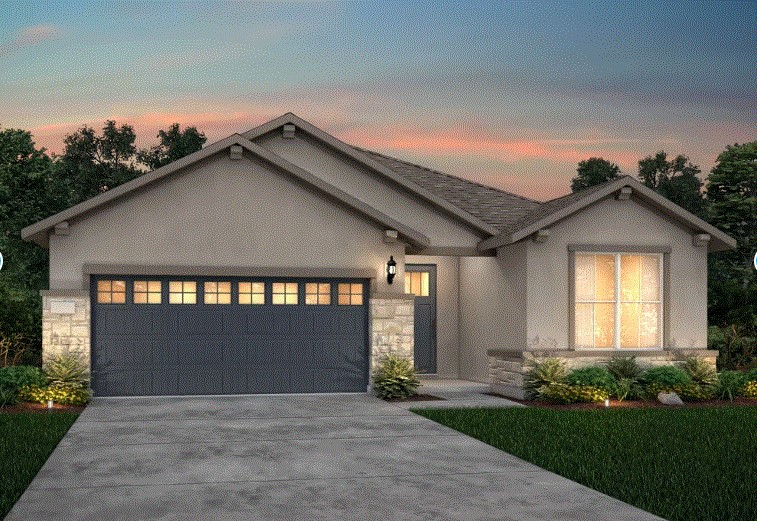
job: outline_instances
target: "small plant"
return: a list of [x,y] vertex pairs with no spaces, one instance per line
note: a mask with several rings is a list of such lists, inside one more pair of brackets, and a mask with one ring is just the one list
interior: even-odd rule
[[393,355],[387,355],[382,361],[378,369],[374,375],[374,381],[373,385],[375,394],[380,398],[385,399],[403,399],[417,394],[417,389],[420,385],[420,381],[411,362],[407,359]]
[[643,389],[637,379],[625,378],[621,378],[616,380],[612,393],[618,401],[622,401],[626,399],[634,399],[643,397],[644,393]]
[[643,374],[642,381],[645,387],[645,391],[648,396],[652,397],[656,396],[659,392],[666,392],[675,391],[676,387],[680,387],[685,386],[691,383],[691,378],[686,372],[679,368],[674,366],[667,365],[650,368]]
[[717,380],[714,387],[714,395],[720,399],[727,399],[732,401],[734,396],[738,395],[742,388],[746,382],[746,375],[738,371],[726,370],[717,375]]
[[638,381],[641,376],[643,371],[636,361],[634,356],[627,357],[619,356],[613,356],[608,362],[606,367],[608,371],[616,380],[627,379],[633,381]]
[[24,401],[44,404],[51,400],[55,403],[64,405],[79,406],[85,405],[89,400],[91,396],[88,388],[71,386],[69,383],[62,385],[52,385],[48,387],[32,386],[26,386],[21,388],[19,392],[19,398]]
[[17,389],[8,387],[0,387],[0,408],[15,405],[18,401],[18,393]]
[[718,378],[714,367],[704,358],[699,356],[691,356],[686,358],[681,367],[690,377],[692,381],[700,385],[708,386],[716,383]]
[[70,354],[59,354],[49,358],[43,366],[44,373],[47,377],[47,381],[50,386],[66,387],[73,388],[84,388],[88,386],[89,380],[89,374],[87,366],[81,356]]
[[37,367],[31,366],[9,366],[0,368],[0,389],[7,388],[17,390],[26,385],[33,385],[44,386],[47,382],[42,370]]
[[690,384],[675,386],[672,390],[677,393],[682,400],[687,401],[699,401],[711,399],[714,394],[714,387],[711,385],[701,385],[695,382],[688,383]]
[[539,388],[537,392],[538,399],[560,404],[568,404],[581,402],[586,403],[596,403],[601,402],[608,398],[609,394],[603,389],[586,385],[571,386],[563,383],[552,383]]
[[538,396],[538,390],[544,386],[554,384],[563,383],[567,375],[567,369],[564,361],[558,358],[547,358],[540,361],[538,360],[530,361],[531,368],[526,374],[524,380],[524,389],[530,397]]
[[745,383],[739,390],[739,395],[746,397],[746,398],[757,399],[757,381],[751,380]]
[[606,369],[599,367],[583,367],[585,368],[576,369],[570,372],[564,382],[571,386],[589,386],[598,388],[604,390],[608,395],[614,391],[617,384],[615,379]]

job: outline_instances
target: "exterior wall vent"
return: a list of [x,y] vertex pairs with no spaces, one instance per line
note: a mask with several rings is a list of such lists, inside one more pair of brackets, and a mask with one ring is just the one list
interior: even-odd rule
[[282,128],[282,137],[286,139],[290,139],[294,138],[294,136],[296,128],[294,124],[285,124]]
[[704,247],[708,245],[710,241],[711,237],[709,234],[695,234],[693,237],[693,242],[694,246],[699,247]]
[[240,145],[232,145],[230,148],[230,154],[229,156],[231,160],[241,160],[243,156],[243,147]]

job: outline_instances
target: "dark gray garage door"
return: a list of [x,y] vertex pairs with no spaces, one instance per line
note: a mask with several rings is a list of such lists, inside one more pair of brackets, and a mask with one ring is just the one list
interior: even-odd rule
[[226,394],[316,392],[365,392],[368,381],[368,281],[349,279],[240,278],[222,277],[174,277],[98,275],[91,279],[92,325],[92,387],[96,396]]

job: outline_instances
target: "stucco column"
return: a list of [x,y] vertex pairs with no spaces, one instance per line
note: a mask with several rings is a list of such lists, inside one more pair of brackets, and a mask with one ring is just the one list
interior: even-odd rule
[[50,357],[57,354],[80,354],[87,365],[90,366],[91,344],[91,313],[89,292],[82,290],[50,290],[41,292],[43,304],[42,309],[42,355],[43,363]]
[[370,370],[371,378],[383,357],[388,354],[394,354],[414,361],[414,295],[379,293],[373,293],[370,298],[371,346],[371,353]]

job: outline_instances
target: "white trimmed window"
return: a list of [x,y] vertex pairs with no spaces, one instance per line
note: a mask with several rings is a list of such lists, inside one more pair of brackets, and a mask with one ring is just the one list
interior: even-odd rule
[[617,349],[662,348],[662,292],[663,256],[659,254],[613,253],[589,253],[575,252],[574,275],[575,288],[574,309],[574,340],[576,349],[591,349],[596,348]]

